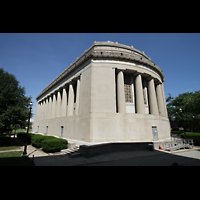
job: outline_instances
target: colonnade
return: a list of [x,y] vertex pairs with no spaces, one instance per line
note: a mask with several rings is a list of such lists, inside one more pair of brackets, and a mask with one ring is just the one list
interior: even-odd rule
[[[80,83],[80,76],[78,79],[60,88],[56,91],[50,94],[38,102],[37,103],[35,116],[37,120],[41,120],[74,115],[79,115]],[[164,116],[168,117],[166,107],[163,83],[154,78],[150,76],[146,76],[145,79],[147,82],[147,86],[144,87],[145,91],[144,94],[148,96],[148,108],[148,114],[158,115]],[[145,106],[143,93],[142,76],[143,74],[136,72],[132,74],[135,80],[134,83],[134,89],[133,93],[135,101],[135,113],[143,114],[147,114],[145,111]],[[124,74],[123,70],[119,70],[117,74],[117,83],[116,81],[117,87],[117,109],[118,113],[126,113],[125,91],[124,88]]]
[[78,78],[78,79],[59,89],[38,102],[37,101],[36,110],[36,118],[37,120],[41,120],[53,118],[69,116],[74,115],[78,115],[79,111],[79,106],[80,86],[80,78]]
[[[155,86],[155,81],[153,77],[149,75],[149,76],[145,78],[148,83],[147,91],[148,95],[149,114],[166,116],[167,118],[167,113],[163,84],[164,83],[160,82],[158,84],[158,80],[156,80],[156,89]],[[135,72],[137,73],[132,73],[135,78],[135,85],[134,83],[135,91],[135,105],[136,113],[143,114],[145,114],[145,107],[143,93],[142,77],[142,73],[141,73]],[[126,113],[125,90],[124,92],[124,74],[123,70],[119,70],[117,74],[117,97],[118,113]]]

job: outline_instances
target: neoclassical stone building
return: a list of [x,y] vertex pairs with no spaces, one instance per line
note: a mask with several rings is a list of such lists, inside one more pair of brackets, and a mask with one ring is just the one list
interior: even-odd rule
[[166,107],[163,83],[165,80],[161,69],[148,57],[144,53],[137,50],[133,47],[111,42],[98,42],[94,41],[94,44],[79,57],[41,92],[37,97],[37,102],[35,115],[34,128],[34,132],[46,133],[70,139],[88,142],[132,142],[153,141],[165,139],[170,137],[170,126]]

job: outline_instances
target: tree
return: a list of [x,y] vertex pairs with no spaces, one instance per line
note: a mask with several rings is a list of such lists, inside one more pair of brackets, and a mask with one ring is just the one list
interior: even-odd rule
[[17,81],[15,76],[4,71],[3,68],[0,68],[0,133],[12,131],[10,130],[14,129],[18,129],[16,128],[25,126],[26,121],[28,117],[29,109],[28,107],[31,100],[31,97],[26,97],[25,94],[25,88],[20,86],[18,81]]
[[[187,129],[191,129],[189,130],[196,128],[196,129],[200,129],[200,91],[195,91],[197,92],[189,92],[177,95],[179,96],[175,98],[173,98],[169,93],[169,95],[166,101],[168,102],[167,107],[168,111],[169,119],[178,123],[178,125],[186,128]],[[182,109],[182,113],[180,112],[180,108]]]

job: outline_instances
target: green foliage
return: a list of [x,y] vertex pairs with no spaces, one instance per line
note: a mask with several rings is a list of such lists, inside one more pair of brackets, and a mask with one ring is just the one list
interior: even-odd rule
[[44,151],[47,152],[58,152],[62,149],[68,148],[67,147],[68,141],[66,140],[61,139],[57,138],[53,138],[55,139],[46,139],[42,141],[41,145]]
[[3,147],[8,146],[12,146],[16,145],[14,140],[10,137],[4,136],[0,136],[0,147],[5,146]]
[[33,146],[37,148],[41,148],[42,146],[41,145],[42,141],[46,139],[51,139],[56,137],[50,136],[45,136],[41,135],[37,134],[39,135],[34,135],[31,137],[31,141],[32,145]]
[[31,97],[26,97],[25,94],[25,88],[20,86],[18,81],[17,81],[15,76],[4,71],[3,68],[0,68],[0,133],[7,132],[11,132],[13,128],[14,129],[25,126],[26,120],[28,119],[28,115],[29,111],[28,107],[31,100]]
[[[200,118],[200,91],[197,91],[193,92],[189,92],[177,95],[179,96],[175,98],[173,97],[169,94],[169,95],[166,101],[168,102],[167,107],[169,119],[176,122],[177,123],[179,127],[184,127],[185,129],[196,130],[200,130],[200,126],[199,122]],[[182,113],[180,112],[180,108],[182,109]]]
[[[27,133],[25,132],[18,132],[17,135],[18,138],[22,140],[25,140],[26,139],[26,135]],[[31,143],[31,138],[34,134],[29,133],[28,134],[27,142],[30,143]]]
[[[44,151],[49,152],[56,152],[61,150],[67,148],[68,141],[60,138],[57,138],[53,136],[48,136],[37,134],[33,134],[29,133],[28,136],[28,143],[31,143],[34,147],[39,148],[41,148],[42,147]],[[26,136],[26,133],[24,132],[18,132],[17,135],[18,138],[24,140],[25,140]]]
[[10,151],[12,152],[8,152],[0,153],[0,166],[33,166],[33,162],[32,161],[28,156],[26,157],[21,157],[22,151]]
[[[186,138],[189,139],[193,139],[194,143],[194,145],[196,145],[200,146],[200,133],[198,132],[185,132]],[[181,133],[180,135],[183,139],[184,137],[184,133]]]

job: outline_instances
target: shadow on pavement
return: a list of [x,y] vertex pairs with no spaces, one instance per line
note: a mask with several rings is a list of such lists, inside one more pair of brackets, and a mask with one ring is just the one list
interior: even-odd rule
[[[168,153],[161,151],[156,150],[152,151],[145,150],[135,151],[125,151],[109,153],[104,154],[95,156],[90,158],[85,158],[81,156],[80,157],[72,158],[66,155],[56,155],[37,157],[34,158],[34,162],[36,166],[200,166],[200,150],[191,150],[182,152],[176,151],[172,153]],[[189,152],[186,156],[188,157],[184,156],[184,152]],[[182,155],[176,155],[180,153]],[[195,154],[195,156],[192,155]]]

